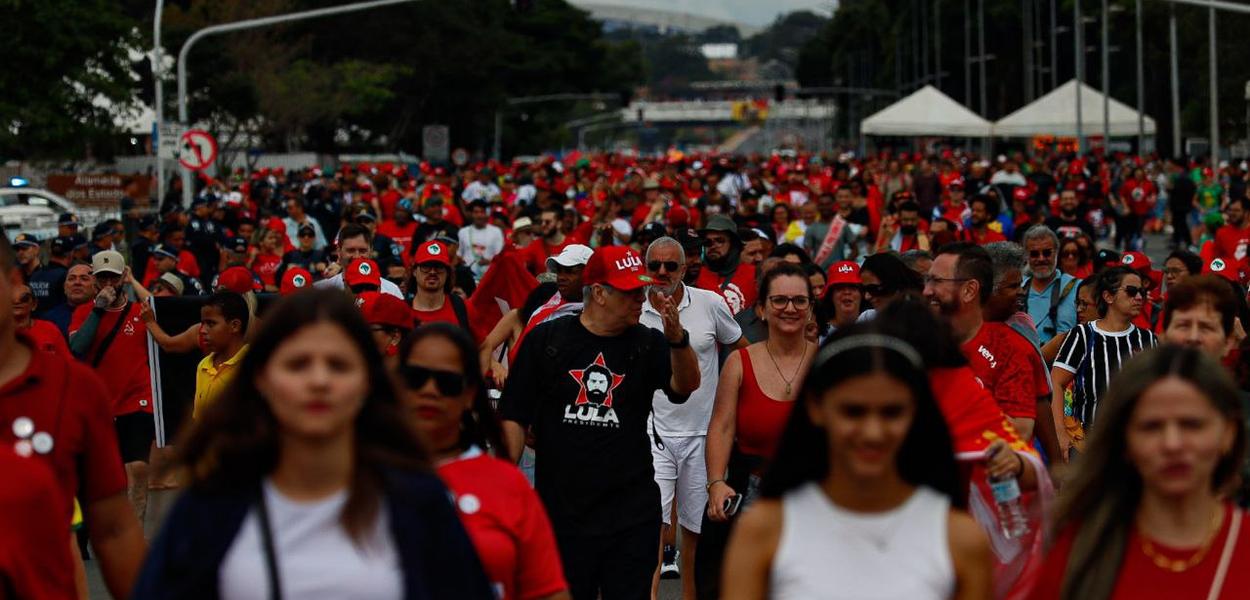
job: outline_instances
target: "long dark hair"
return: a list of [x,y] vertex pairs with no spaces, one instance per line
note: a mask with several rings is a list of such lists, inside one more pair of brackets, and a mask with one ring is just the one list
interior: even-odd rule
[[824,393],[849,379],[875,372],[885,373],[908,387],[915,402],[914,417],[897,456],[896,464],[902,479],[912,485],[929,487],[950,498],[952,505],[961,508],[967,503],[961,491],[951,436],[930,388],[929,380],[918,353],[903,341],[885,334],[873,323],[862,323],[836,332],[817,356],[792,410],[776,454],[762,482],[761,492],[764,497],[777,498],[807,482],[824,480],[831,470],[827,433],[811,422],[807,406],[819,403]]
[[912,292],[919,293],[923,291],[924,285],[922,277],[915,271],[910,268],[895,254],[886,252],[880,252],[867,257],[861,267],[861,272],[868,271],[876,275],[884,289],[885,293]]
[[213,492],[254,492],[263,478],[277,467],[280,452],[279,425],[268,402],[257,387],[256,381],[279,347],[306,326],[326,322],[340,327],[363,358],[368,371],[369,393],[355,419],[354,464],[348,499],[340,520],[353,539],[358,539],[373,524],[378,508],[385,469],[429,470],[427,454],[400,419],[396,392],[379,353],[360,312],[345,294],[336,290],[307,290],[281,299],[269,311],[230,385],[202,412],[177,443],[176,464],[186,467],[192,488]]
[[1143,491],[1143,483],[1136,467],[1127,459],[1127,431],[1130,420],[1142,396],[1152,386],[1166,377],[1178,377],[1195,387],[1227,420],[1235,425],[1236,436],[1231,450],[1219,460],[1212,475],[1211,488],[1217,495],[1228,492],[1235,481],[1246,452],[1246,434],[1243,423],[1243,410],[1235,385],[1226,370],[1216,361],[1193,348],[1166,345],[1133,356],[1111,380],[1106,398],[1100,403],[1098,425],[1087,442],[1087,447],[1070,482],[1065,485],[1056,510],[1055,531],[1075,528],[1075,536],[1064,574],[1060,597],[1064,599],[1107,598],[1111,595],[1127,550],[1127,542]]
[[1104,270],[1096,276],[1095,299],[1100,318],[1106,316],[1110,306],[1103,297],[1104,293],[1116,294],[1120,288],[1124,277],[1131,275],[1138,276],[1142,285],[1146,285],[1145,279],[1136,271],[1126,266],[1114,266]]
[[484,450],[496,452],[503,448],[501,428],[497,415],[489,400],[487,388],[482,372],[477,346],[464,329],[447,323],[437,322],[420,326],[401,341],[398,354],[402,365],[406,362],[416,344],[425,338],[440,337],[456,347],[467,387],[473,390],[474,398],[471,409],[463,413],[460,443],[461,450],[476,444]]

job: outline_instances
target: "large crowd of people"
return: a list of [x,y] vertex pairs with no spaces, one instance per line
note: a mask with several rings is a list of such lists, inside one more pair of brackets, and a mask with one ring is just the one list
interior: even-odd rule
[[[682,598],[1240,598],[1250,595],[1250,534],[1241,524],[1250,489],[1246,436],[1250,357],[1243,325],[1250,317],[1250,171],[1237,164],[1093,154],[988,157],[942,149],[932,154],[727,156],[584,154],[453,168],[427,164],[345,164],[333,169],[265,169],[197,179],[187,207],[176,184],[155,210],[86,226],[67,212],[51,240],[23,233],[0,241],[0,506],[0,566],[0,598],[86,598],[85,561],[95,561],[113,597],[655,599],[661,579],[680,578]],[[1171,251],[1158,269],[1145,251],[1147,235]],[[190,327],[159,316],[188,305],[197,311]],[[148,515],[156,493],[177,494],[171,508]],[[195,382],[184,398],[163,377]]]

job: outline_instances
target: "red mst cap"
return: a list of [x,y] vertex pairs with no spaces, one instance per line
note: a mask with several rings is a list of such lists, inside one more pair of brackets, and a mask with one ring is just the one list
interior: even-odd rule
[[852,261],[841,261],[831,265],[828,274],[826,287],[830,287],[836,285],[862,285],[862,280],[860,274],[860,268],[858,264]]
[[433,241],[423,243],[419,246],[416,252],[413,264],[417,265],[434,262],[450,267],[451,263],[447,246],[440,242]]
[[1152,264],[1148,256],[1141,252],[1137,251],[1133,251],[1125,254],[1121,260],[1121,264],[1140,272],[1148,272],[1152,271]]
[[604,246],[594,251],[583,272],[583,280],[586,285],[600,284],[610,286],[621,291],[633,291],[652,283],[653,279],[647,275],[642,258],[630,248],[623,246]]
[[292,267],[287,269],[284,273],[280,284],[279,293],[284,296],[289,295],[297,291],[311,287],[313,279],[311,273],[300,267]]
[[388,294],[366,290],[357,296],[356,303],[368,325],[379,325],[406,330],[413,329],[413,311],[403,300]]
[[343,279],[345,284],[349,287],[353,287],[359,285],[371,285],[377,287],[381,287],[381,275],[377,263],[370,259],[366,258],[356,258],[351,261],[345,270]]
[[1217,275],[1238,284],[1243,284],[1243,274],[1238,264],[1234,263],[1231,264],[1221,258],[1216,258],[1209,263],[1203,270],[1203,274],[1212,274]]
[[239,266],[234,266],[226,269],[219,274],[217,282],[217,288],[241,294],[247,293],[255,290],[255,282],[252,274],[247,268]]

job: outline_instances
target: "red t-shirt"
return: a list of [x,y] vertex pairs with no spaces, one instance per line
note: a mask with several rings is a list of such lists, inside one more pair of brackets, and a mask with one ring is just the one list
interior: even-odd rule
[[201,277],[201,273],[198,261],[192,253],[184,249],[179,251],[176,268],[181,272],[191,277],[197,278]]
[[276,274],[282,263],[282,256],[273,254],[262,253],[257,255],[253,262],[252,271],[261,282],[267,286],[278,286]]
[[929,370],[930,384],[936,401],[950,431],[955,453],[983,451],[994,439],[1001,438],[1008,442],[1014,450],[1023,450],[1028,447],[1019,437],[999,406],[968,367],[936,368]]
[[69,350],[65,339],[58,328],[51,322],[40,319],[34,319],[31,328],[24,330],[33,343],[35,348],[41,351],[68,357],[72,356]]
[[1035,373],[1032,366],[1030,353],[1035,353],[1026,340],[1005,324],[985,322],[972,339],[961,346],[973,372],[999,405],[1004,413],[1011,417],[1022,418],[1035,418],[1039,385],[1034,382]]
[[[126,479],[115,435],[109,394],[98,376],[88,367],[65,355],[45,353],[35,350],[28,365],[22,374],[0,387],[0,444],[11,449],[17,441],[11,423],[23,416],[33,422],[33,436],[43,431],[52,436],[53,446],[49,454],[34,454],[48,463],[57,479],[65,504],[65,528],[69,523],[70,497],[79,496],[85,507],[95,501],[123,493],[126,488]],[[18,332],[18,341],[34,349],[34,343],[24,332]]]
[[515,466],[493,457],[479,453],[475,456],[461,458],[438,467],[438,474],[453,493],[460,518],[499,597],[504,600],[520,600],[544,597],[567,589],[558,550],[547,514],[537,494]]
[[552,245],[547,244],[545,239],[541,238],[534,239],[531,243],[521,250],[524,264],[531,273],[537,275],[547,271],[546,260],[549,256],[557,255],[567,246],[575,242],[571,236],[567,236],[560,244]]
[[19,456],[7,445],[0,445],[0,473],[4,473],[5,484],[0,487],[0,527],[5,532],[0,537],[0,570],[5,581],[5,589],[17,598],[42,600],[49,599],[74,598],[76,594],[72,561],[66,542],[66,499],[59,496],[55,481],[49,469],[37,459]]
[[[458,326],[462,325],[456,315],[451,298],[447,296],[444,301],[443,305],[438,309],[434,310],[423,310],[413,309],[413,314],[419,325],[439,322],[443,322]],[[471,324],[473,320],[472,305],[467,302],[465,304],[466,315]]]
[[1006,241],[1005,237],[1002,233],[987,228],[983,231],[979,231],[972,227],[969,231],[970,242],[971,241],[979,245],[984,245],[990,243]]
[[[152,396],[146,340],[147,331],[140,317],[140,304],[131,301],[125,311],[105,311],[101,317],[92,344],[83,359],[89,366],[94,359],[99,345],[120,319],[124,319],[112,342],[94,368],[108,390],[112,414],[116,416],[138,412],[152,413]],[[81,327],[95,307],[91,302],[78,307],[73,314],[69,328],[71,336]]]
[[695,287],[716,292],[724,298],[730,309],[731,313],[736,314],[745,308],[753,306],[757,299],[756,274],[756,266],[748,264],[740,264],[732,275],[727,281],[705,265],[695,282]]
[[1217,256],[1231,263],[1238,262],[1247,256],[1247,247],[1250,243],[1250,227],[1234,227],[1230,225],[1226,225],[1219,228],[1216,232],[1214,242]]
[[403,196],[397,191],[393,189],[387,189],[378,196],[379,211],[381,212],[380,217],[383,223],[392,219],[397,205]]
[[418,223],[414,221],[409,222],[406,226],[400,226],[395,221],[387,220],[381,222],[377,227],[377,233],[390,238],[402,248],[402,253],[406,255],[410,246],[418,226]]
[[[1141,537],[1135,525],[1131,530],[1125,548],[1125,553],[1114,588],[1108,600],[1135,600],[1145,598],[1202,599],[1207,597],[1228,536],[1231,522],[1231,505],[1227,505],[1223,525],[1213,541],[1208,552],[1199,563],[1184,571],[1177,573],[1157,567],[1143,549]],[[1064,575],[1077,531],[1076,526],[1069,526],[1059,537],[1047,555],[1029,600],[1053,600],[1059,598]],[[1250,587],[1250,520],[1244,515],[1219,599],[1228,600],[1245,598]],[[1187,560],[1194,556],[1196,548],[1176,549],[1152,542],[1155,553],[1172,559]]]

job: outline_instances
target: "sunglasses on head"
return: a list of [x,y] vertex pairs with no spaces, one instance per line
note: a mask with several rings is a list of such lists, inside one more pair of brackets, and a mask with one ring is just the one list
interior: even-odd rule
[[464,375],[448,371],[432,369],[416,365],[403,365],[400,370],[407,388],[411,390],[418,390],[424,387],[432,378],[439,393],[445,396],[458,396],[465,390],[466,382]]
[[659,272],[660,268],[664,267],[667,272],[672,273],[677,271],[680,267],[679,263],[676,261],[649,261],[647,264],[647,270],[654,272]]

